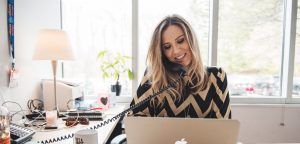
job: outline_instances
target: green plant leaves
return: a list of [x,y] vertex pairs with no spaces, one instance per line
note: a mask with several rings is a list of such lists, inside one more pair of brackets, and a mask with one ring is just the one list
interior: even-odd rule
[[122,73],[127,73],[128,78],[133,81],[134,75],[132,71],[126,64],[126,62],[130,61],[132,58],[132,57],[124,55],[120,54],[122,53],[117,53],[114,55],[107,50],[102,50],[104,51],[100,51],[97,55],[97,60],[99,60],[100,64],[100,71],[101,69],[103,79],[112,78],[118,80]]
[[100,51],[97,56],[97,59],[103,59],[104,57],[108,52],[107,50],[102,50],[104,51]]
[[134,76],[133,72],[129,69],[127,70],[128,76],[128,78],[131,80],[133,80]]

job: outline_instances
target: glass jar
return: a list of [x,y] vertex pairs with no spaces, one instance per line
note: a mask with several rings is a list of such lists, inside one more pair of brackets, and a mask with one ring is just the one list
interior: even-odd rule
[[8,111],[5,107],[0,106],[0,144],[10,144],[10,130],[9,125],[10,127],[9,121],[10,123],[10,119]]

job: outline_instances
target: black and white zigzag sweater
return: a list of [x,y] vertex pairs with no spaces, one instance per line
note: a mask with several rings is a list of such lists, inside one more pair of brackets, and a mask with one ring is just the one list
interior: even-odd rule
[[[163,102],[159,105],[153,105],[153,100],[152,102],[148,102],[133,110],[131,114],[138,115],[154,116],[163,117],[181,117],[204,118],[231,118],[231,111],[229,93],[227,85],[227,77],[225,72],[223,69],[214,67],[207,67],[208,81],[206,89],[190,92],[189,90],[185,90],[182,94],[182,98],[178,100],[173,100],[169,93],[165,92],[159,95],[163,97]],[[151,87],[151,82],[144,77],[141,82],[137,90],[137,95],[133,99],[130,105],[136,104],[151,95],[155,92]],[[184,82],[188,82],[191,78],[187,76],[183,78]],[[189,89],[188,86],[183,89]]]

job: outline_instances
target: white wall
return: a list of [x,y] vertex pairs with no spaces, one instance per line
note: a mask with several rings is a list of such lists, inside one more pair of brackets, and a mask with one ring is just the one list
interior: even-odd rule
[[[258,143],[288,143],[286,142],[293,143],[300,143],[300,106],[290,105],[285,106],[279,105],[232,105],[232,113],[233,119],[237,119],[240,121],[241,125],[239,141],[247,144]],[[279,125],[284,122],[284,126]]]
[[[0,93],[3,98],[7,101],[14,101],[20,104],[23,108],[27,108],[26,104],[29,99],[33,99],[41,97],[40,80],[42,78],[48,78],[52,76],[52,71],[50,61],[33,61],[32,57],[35,46],[36,39],[36,35],[38,30],[44,28],[60,28],[59,0],[15,0],[15,47],[16,67],[19,72],[18,87],[14,88],[7,88],[7,77],[8,79],[7,71],[9,66],[7,34],[7,21],[6,17],[7,5],[7,0],[0,0],[0,23],[1,21],[0,30],[0,72]],[[4,99],[0,99],[1,104]]]
[[1,0],[0,3],[0,99],[1,104],[3,100],[1,96],[4,95],[8,95],[4,92],[6,92],[6,90],[4,86],[7,85],[7,75],[6,73],[7,69],[8,57],[5,57],[8,55],[8,51],[7,44],[8,46],[7,29],[6,10],[8,9],[6,8],[7,2],[6,0]]
[[[32,57],[34,49],[34,45],[37,31],[43,28],[59,28],[60,23],[59,16],[59,0],[15,0],[15,36],[16,58],[16,66],[20,73],[19,82],[19,86],[16,88],[7,88],[7,71],[9,65],[7,39],[6,0],[0,0],[0,96],[7,100],[14,101],[21,104],[22,107],[26,109],[26,102],[30,99],[39,98],[41,95],[41,91],[39,83],[41,78],[50,77],[52,76],[50,62],[46,61],[33,61]],[[275,142],[300,142],[300,107],[287,107],[283,109],[282,106],[251,106],[247,105],[239,106],[232,106],[233,114],[233,118],[239,119],[241,123],[241,127],[239,140],[244,143]],[[281,121],[284,121],[285,126],[280,126]],[[2,103],[4,99],[0,98],[0,102]]]

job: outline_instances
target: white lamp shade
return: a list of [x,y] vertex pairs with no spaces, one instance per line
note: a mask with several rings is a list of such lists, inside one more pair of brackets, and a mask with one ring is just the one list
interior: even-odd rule
[[38,34],[36,48],[33,57],[34,60],[72,60],[74,59],[74,55],[71,46],[67,33],[65,31],[57,29],[44,29],[40,31],[39,32]]

